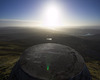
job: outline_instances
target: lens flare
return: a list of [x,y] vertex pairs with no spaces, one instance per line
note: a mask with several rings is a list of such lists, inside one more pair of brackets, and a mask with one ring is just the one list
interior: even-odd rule
[[49,70],[49,66],[47,66],[47,72]]

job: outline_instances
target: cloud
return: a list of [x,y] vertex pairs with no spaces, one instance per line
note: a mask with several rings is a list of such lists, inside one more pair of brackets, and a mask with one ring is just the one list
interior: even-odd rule
[[[42,28],[40,27],[45,28],[42,24],[42,22],[41,21],[31,20],[25,20],[11,19],[0,19],[0,27],[17,27],[15,26],[20,27],[33,27]],[[81,28],[82,26],[82,29],[84,25],[84,28],[89,28],[87,27],[91,28],[100,28],[100,23],[99,22],[91,21],[93,22],[89,21],[85,21],[71,20],[72,21],[68,20],[68,22],[66,19],[64,26],[61,26],[62,29],[63,27],[66,28]],[[96,27],[96,26],[97,26],[98,27]]]
[[0,27],[9,26],[23,26],[36,27],[41,25],[41,22],[40,21],[30,20],[24,20],[12,19],[0,19]]

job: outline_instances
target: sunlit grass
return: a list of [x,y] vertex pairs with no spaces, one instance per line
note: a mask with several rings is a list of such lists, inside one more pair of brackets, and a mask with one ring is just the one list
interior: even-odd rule
[[7,78],[8,78],[12,68],[16,62],[18,60],[19,56],[0,56],[0,80],[7,80]]
[[0,42],[0,80],[8,80],[9,75],[13,67],[18,60],[22,51],[23,51],[23,48],[15,44],[8,42]]
[[88,62],[86,63],[89,70],[91,74],[93,80],[100,80],[100,61],[90,61],[92,62]]

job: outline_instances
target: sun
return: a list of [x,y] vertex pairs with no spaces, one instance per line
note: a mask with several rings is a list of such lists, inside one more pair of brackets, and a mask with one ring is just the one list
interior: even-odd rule
[[62,16],[60,8],[58,5],[51,3],[53,4],[46,5],[44,10],[43,12],[43,16],[42,20],[43,18],[42,23],[43,27],[51,29],[55,29],[60,26],[61,26],[62,22],[61,19],[62,21],[62,17],[60,16]]

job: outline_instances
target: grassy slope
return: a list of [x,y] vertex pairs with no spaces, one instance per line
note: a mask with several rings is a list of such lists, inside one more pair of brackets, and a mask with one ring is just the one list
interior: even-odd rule
[[100,61],[90,61],[92,62],[87,62],[86,64],[92,76],[92,79],[95,80],[100,80]]
[[10,42],[0,42],[0,80],[7,80],[12,68],[16,62],[19,58],[19,57],[23,50],[23,47],[21,47],[16,44],[14,44]]

